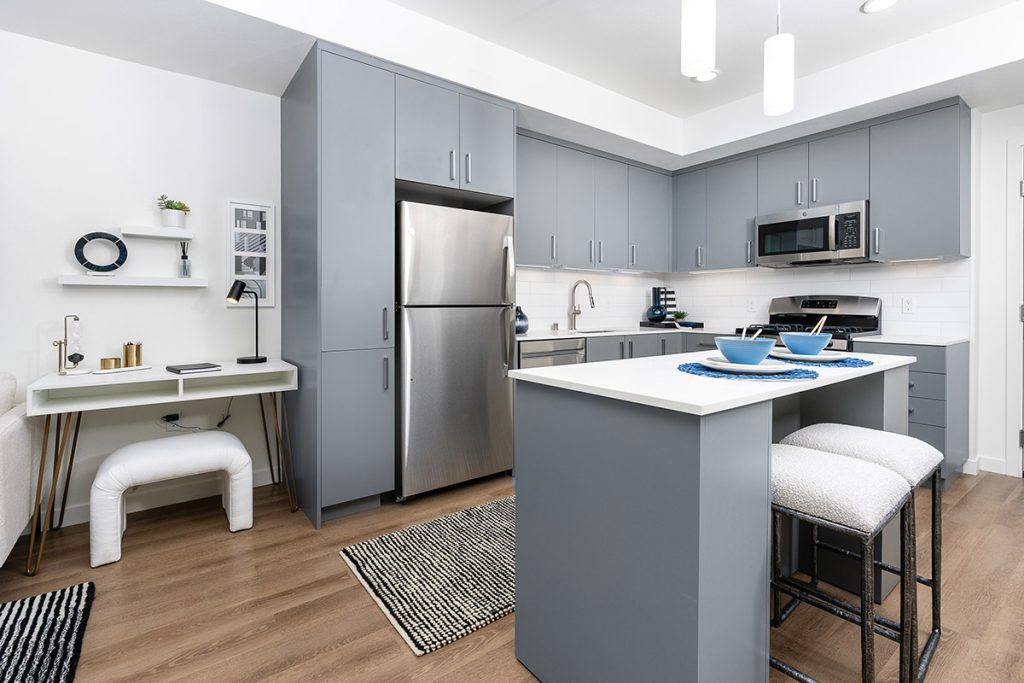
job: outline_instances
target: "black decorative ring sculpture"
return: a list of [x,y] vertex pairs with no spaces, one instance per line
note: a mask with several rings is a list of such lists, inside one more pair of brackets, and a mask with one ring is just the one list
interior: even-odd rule
[[[81,237],[76,244],[74,249],[75,257],[82,266],[90,271],[104,273],[114,271],[123,266],[127,259],[128,253],[125,243],[116,235],[104,232],[92,232]],[[87,244],[94,240],[105,240],[117,247],[118,253],[116,260],[111,263],[103,265],[93,263],[87,259],[84,252]]]

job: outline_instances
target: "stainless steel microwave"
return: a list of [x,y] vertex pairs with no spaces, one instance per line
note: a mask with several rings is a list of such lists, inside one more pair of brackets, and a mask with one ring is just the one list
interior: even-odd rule
[[864,263],[870,261],[868,200],[818,206],[756,217],[755,224],[756,265],[776,268],[844,263]]

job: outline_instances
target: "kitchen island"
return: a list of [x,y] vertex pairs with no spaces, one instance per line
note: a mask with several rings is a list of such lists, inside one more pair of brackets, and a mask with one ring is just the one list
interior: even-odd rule
[[764,681],[768,679],[770,519],[770,445],[803,425],[829,421],[907,433],[908,368],[914,357],[852,353],[875,364],[861,368],[818,368],[818,380],[772,381],[717,379],[681,373],[676,367],[717,352],[703,352],[509,372],[516,381],[515,440],[517,511],[516,596],[516,652],[519,660],[543,681]]

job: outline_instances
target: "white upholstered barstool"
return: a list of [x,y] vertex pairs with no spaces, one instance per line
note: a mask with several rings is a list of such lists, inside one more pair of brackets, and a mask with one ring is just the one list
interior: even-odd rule
[[[930,634],[923,648],[919,650],[916,629],[917,616],[914,616],[915,627],[912,640],[914,647],[914,665],[922,679],[925,675],[941,636],[941,475],[942,453],[922,440],[910,436],[857,426],[829,423],[820,423],[803,428],[784,438],[781,443],[820,450],[880,465],[902,476],[913,490],[931,480],[932,499],[931,578],[917,575],[914,559],[916,581],[930,588],[932,600],[932,622]],[[815,553],[818,547],[835,552],[835,547],[818,543],[815,537]],[[882,569],[895,573],[897,568],[878,563]],[[910,505],[911,523],[915,530],[914,508]]]
[[111,453],[100,466],[95,477],[90,496],[90,565],[94,567],[118,561],[121,557],[121,538],[126,526],[125,492],[135,486],[193,475],[221,471],[224,479],[222,502],[232,532],[251,528],[253,523],[252,500],[252,469],[250,456],[242,443],[233,434],[217,431],[207,431],[133,443]]
[[[880,634],[900,643],[900,681],[914,680],[911,672],[913,598],[915,591],[911,562],[902,562],[907,580],[901,581],[901,606],[899,624],[874,613],[874,540],[885,526],[898,512],[901,517],[901,557],[912,557],[914,549],[907,508],[912,501],[910,486],[903,477],[878,465],[821,451],[776,443],[772,446],[771,469],[773,522],[772,600],[772,625],[778,627],[797,604],[804,602],[861,626],[861,665],[863,681],[874,681],[874,634]],[[860,552],[854,555],[861,561],[860,605],[856,605],[819,590],[814,576],[810,584],[782,574],[782,519],[783,515],[855,537],[860,540]],[[814,681],[810,676],[773,657],[770,666],[798,680]],[[793,598],[789,605],[782,607],[781,592]]]

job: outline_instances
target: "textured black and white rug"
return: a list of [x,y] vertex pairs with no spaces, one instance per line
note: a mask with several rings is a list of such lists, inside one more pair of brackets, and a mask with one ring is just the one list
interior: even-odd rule
[[0,605],[0,681],[21,682],[45,682],[62,683],[74,680],[90,610],[95,594],[95,585],[90,582]]
[[514,611],[515,499],[510,497],[442,517],[344,548],[340,554],[417,656],[445,646]]

